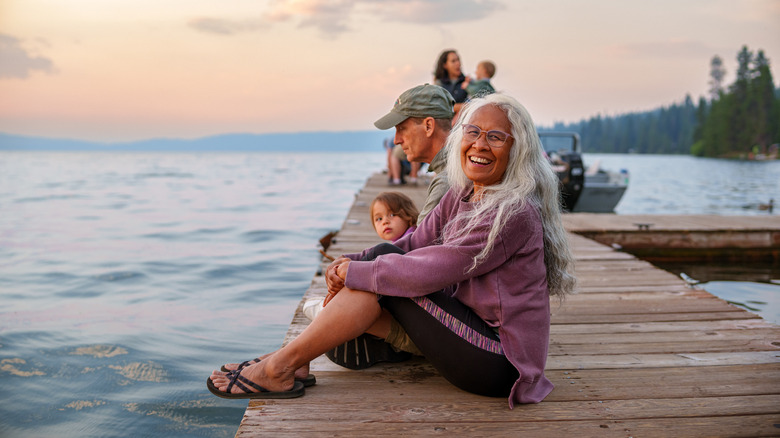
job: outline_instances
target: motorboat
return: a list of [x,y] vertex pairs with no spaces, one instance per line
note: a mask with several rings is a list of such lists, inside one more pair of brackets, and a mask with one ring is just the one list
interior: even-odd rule
[[551,165],[561,181],[562,200],[565,210],[571,212],[606,213],[612,213],[622,198],[629,184],[629,174],[626,169],[622,169],[618,172],[602,169],[598,160],[586,169],[581,155],[581,142],[579,134],[575,132],[562,132],[552,131],[538,133]]

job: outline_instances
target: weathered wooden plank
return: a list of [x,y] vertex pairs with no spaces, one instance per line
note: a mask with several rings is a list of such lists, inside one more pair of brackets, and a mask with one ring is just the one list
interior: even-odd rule
[[677,297],[664,300],[654,299],[612,300],[582,300],[577,302],[565,303],[558,307],[553,306],[552,311],[553,315],[562,316],[570,313],[583,314],[595,314],[608,315],[634,313],[638,310],[644,313],[676,313],[699,312],[731,312],[740,308],[711,296],[706,298],[702,297],[692,298]]
[[[640,289],[634,288],[625,292],[611,291],[607,291],[596,293],[578,293],[567,296],[562,304],[569,304],[576,305],[583,301],[603,301],[626,300],[666,300],[678,298],[712,298],[711,294],[703,290],[687,288],[681,285],[671,285],[666,287],[659,286],[655,289],[651,288]],[[554,306],[559,304],[558,299],[554,299],[550,301]]]
[[750,352],[698,353],[656,354],[626,354],[604,355],[600,354],[580,355],[552,355],[548,357],[546,369],[552,370],[622,368],[676,367],[692,367],[722,365],[759,364],[770,364],[780,362],[780,351],[752,351]]
[[[524,406],[509,413],[507,406],[495,406],[491,409],[484,409],[484,404],[491,404],[485,400],[460,401],[454,404],[449,400],[432,401],[422,395],[416,397],[410,394],[402,396],[384,398],[382,410],[363,410],[364,399],[360,397],[331,397],[330,403],[323,403],[315,410],[304,410],[299,418],[307,421],[326,422],[339,416],[341,412],[346,411],[353,413],[347,421],[361,423],[461,423],[467,415],[470,422],[515,423],[549,421],[598,420],[602,419],[619,420],[649,418],[710,417],[732,415],[747,415],[780,414],[780,395],[758,395],[725,397],[615,400],[566,401]],[[265,419],[276,416],[282,419],[287,413],[287,408],[274,403],[259,407]],[[363,396],[371,396],[363,391]]]
[[[772,326],[764,328],[755,328],[750,330],[732,329],[723,329],[719,330],[708,328],[704,330],[685,330],[650,332],[626,332],[618,333],[614,332],[604,333],[552,333],[552,342],[569,347],[577,345],[635,344],[642,343],[675,343],[686,344],[690,342],[709,342],[746,341],[762,341],[771,347],[778,330]],[[780,349],[780,345],[775,348]]]
[[715,312],[663,313],[655,313],[651,314],[641,313],[642,309],[635,309],[639,313],[609,314],[577,314],[573,313],[552,315],[552,324],[575,324],[598,323],[631,323],[654,322],[697,321],[709,321],[751,319],[756,318],[756,315],[746,311],[742,311],[736,308],[732,311]]
[[652,224],[650,230],[642,232],[649,235],[656,231],[673,230],[686,230],[690,231],[701,230],[732,230],[737,232],[747,230],[778,230],[777,218],[771,215],[759,216],[727,216],[705,215],[625,215],[603,214],[575,213],[564,215],[563,220],[565,226],[568,230],[578,233],[582,232],[609,231],[640,231],[637,223]]
[[[756,437],[777,436],[777,414],[716,417],[621,420],[524,422],[520,423],[470,423],[466,422],[421,424],[415,423],[364,423],[310,422],[303,420],[283,422],[268,422],[259,414],[245,417],[246,424],[262,427],[269,437],[304,437],[339,436],[344,437],[393,436],[462,436],[466,437],[483,436],[497,437],[526,436],[542,438],[568,436],[585,437],[589,436],[626,438],[633,436],[666,438],[673,436],[677,438],[715,436],[726,438],[733,437]],[[239,430],[237,437],[260,436],[248,431]]]
[[777,389],[780,385],[780,363],[749,365],[657,368],[550,370],[546,373],[549,379],[555,384],[555,388],[545,401],[582,400],[618,400],[652,398],[671,398],[777,394]]
[[678,341],[660,342],[635,342],[631,343],[601,342],[582,344],[568,344],[551,341],[548,352],[549,356],[560,355],[574,355],[591,354],[597,348],[600,355],[625,354],[645,354],[668,353],[686,354],[691,353],[710,353],[729,352],[768,351],[780,349],[772,345],[771,341],[764,339],[746,339],[708,340],[687,339],[683,337],[679,340],[686,340],[684,344]]
[[603,334],[676,332],[681,331],[700,330],[744,330],[749,333],[754,329],[770,328],[777,329],[776,325],[759,318],[739,320],[698,321],[625,323],[601,324],[552,324],[551,329],[551,335],[575,333],[580,334]]
[[607,285],[603,284],[595,285],[591,285],[584,281],[584,278],[580,278],[580,283],[576,292],[572,296],[576,295],[589,294],[614,293],[649,292],[656,290],[660,292],[669,291],[678,291],[683,290],[686,286],[681,283],[673,283],[653,285],[654,284],[634,285],[619,285],[611,284]]

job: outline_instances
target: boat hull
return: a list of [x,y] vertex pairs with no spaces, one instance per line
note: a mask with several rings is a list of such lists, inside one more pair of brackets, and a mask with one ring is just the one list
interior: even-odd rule
[[577,201],[572,211],[577,212],[600,213],[612,213],[621,199],[627,189],[627,185],[615,183],[592,181],[586,176],[584,185]]

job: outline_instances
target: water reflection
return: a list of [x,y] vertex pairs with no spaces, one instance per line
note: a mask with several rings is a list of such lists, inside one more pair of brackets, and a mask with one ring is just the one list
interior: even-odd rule
[[747,264],[716,264],[712,263],[686,264],[675,264],[653,263],[658,267],[678,275],[682,274],[694,280],[695,286],[731,303],[757,314],[766,320],[776,324],[780,324],[780,263],[753,263]]

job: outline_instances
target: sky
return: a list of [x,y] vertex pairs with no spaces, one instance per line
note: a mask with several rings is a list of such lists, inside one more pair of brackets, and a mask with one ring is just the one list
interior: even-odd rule
[[777,85],[780,74],[780,0],[547,0],[543,1],[453,0],[0,0],[0,133],[109,142],[161,138],[194,138],[229,133],[268,133],[314,131],[358,131],[375,129],[372,123],[387,112],[403,90],[431,81],[434,64],[442,49],[456,49],[461,56],[464,73],[472,75],[479,60],[492,60],[497,66],[493,87],[518,99],[528,109],[537,124],[549,126],[556,122],[574,122],[597,115],[612,115],[648,110],[682,101],[688,93],[695,100],[707,94],[711,58],[718,54],[725,62],[727,84],[733,82],[737,52],[746,44],[751,51],[765,50]]

